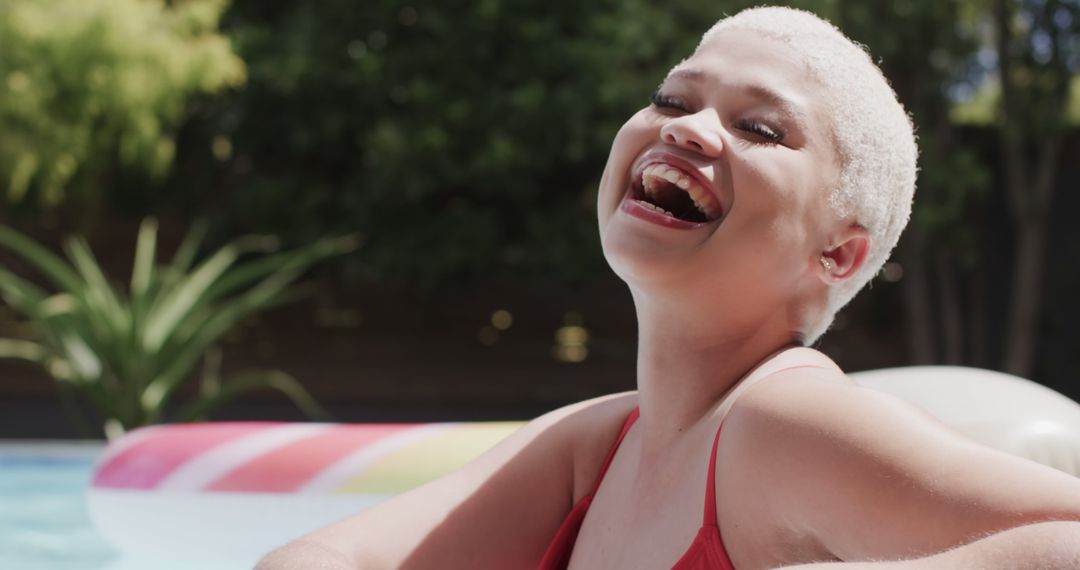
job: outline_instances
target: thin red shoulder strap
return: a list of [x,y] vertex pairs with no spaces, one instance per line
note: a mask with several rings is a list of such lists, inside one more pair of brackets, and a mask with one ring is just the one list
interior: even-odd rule
[[589,495],[595,495],[615,455],[617,450],[630,428],[638,418],[640,413],[638,407],[635,407],[625,421],[620,434],[611,448],[607,457],[604,462],[591,491]]
[[[715,526],[718,524],[717,518],[715,488],[715,475],[718,444],[725,418],[723,418],[718,428],[714,441],[709,463],[703,524]],[[801,364],[787,367],[770,373],[770,375],[789,370],[801,368],[825,368],[822,366],[811,364]]]
[[706,493],[705,506],[703,520],[704,526],[717,526],[716,498],[715,493],[715,475],[718,444],[724,421],[722,420],[717,430],[709,462],[709,466]]

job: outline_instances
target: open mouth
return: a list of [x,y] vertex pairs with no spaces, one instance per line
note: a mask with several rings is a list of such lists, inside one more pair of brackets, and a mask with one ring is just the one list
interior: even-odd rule
[[640,174],[633,182],[629,197],[639,202],[642,206],[679,220],[696,224],[706,223],[719,219],[723,213],[718,199],[696,179],[678,168],[666,163],[653,162],[641,169]]

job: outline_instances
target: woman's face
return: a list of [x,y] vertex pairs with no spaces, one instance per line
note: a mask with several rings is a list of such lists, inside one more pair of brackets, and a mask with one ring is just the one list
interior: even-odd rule
[[830,228],[837,223],[827,204],[828,191],[837,184],[839,167],[824,109],[826,93],[808,74],[792,49],[783,43],[746,30],[722,32],[668,74],[650,105],[633,116],[617,133],[600,186],[597,212],[605,255],[615,271],[636,291],[671,292],[698,305],[710,299],[773,302],[797,295],[828,245]]

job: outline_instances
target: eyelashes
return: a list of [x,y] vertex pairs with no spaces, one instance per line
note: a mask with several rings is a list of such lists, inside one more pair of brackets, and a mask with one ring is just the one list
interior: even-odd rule
[[[734,124],[740,130],[755,135],[770,143],[777,144],[783,141],[786,135],[783,129],[758,120],[750,119],[740,119]],[[653,106],[662,111],[676,111],[686,113],[692,112],[685,101],[677,97],[662,92],[658,89],[650,95],[650,101]]]
[[650,101],[655,107],[663,109],[674,109],[686,112],[688,112],[688,109],[683,101],[675,97],[663,93],[658,89],[650,95]]
[[779,143],[784,140],[785,133],[778,129],[772,127],[765,123],[752,120],[742,120],[738,122],[738,128],[745,131],[753,133],[773,143]]

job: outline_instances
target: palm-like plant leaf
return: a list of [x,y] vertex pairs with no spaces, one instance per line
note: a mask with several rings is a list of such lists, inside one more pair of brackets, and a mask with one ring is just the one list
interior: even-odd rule
[[60,288],[72,293],[77,293],[81,291],[82,285],[78,274],[74,271],[59,257],[30,239],[9,228],[0,225],[0,245],[19,255],[38,270]]
[[100,268],[87,242],[82,237],[73,237],[66,241],[64,248],[85,285],[81,289],[84,293],[89,306],[97,310],[102,318],[117,330],[126,330],[126,311],[115,292]]
[[182,241],[175,254],[171,265],[171,269],[180,274],[186,273],[190,268],[195,259],[202,242],[206,235],[207,229],[205,222],[197,221],[193,225]]
[[0,267],[0,296],[9,306],[31,318],[41,318],[41,305],[47,299],[47,295],[43,290],[24,279]]
[[142,396],[142,405],[146,410],[160,409],[192,371],[207,348],[216,342],[242,319],[260,309],[270,302],[295,280],[299,275],[299,271],[282,271],[269,277],[258,285],[220,307],[202,324],[188,341],[176,349],[174,356],[166,361],[167,366],[147,387]]
[[[141,224],[136,243],[129,294],[115,288],[101,270],[86,240],[80,237],[69,238],[63,246],[71,264],[21,234],[0,225],[0,246],[12,250],[47,277],[61,291],[53,294],[0,267],[0,298],[29,319],[37,339],[0,339],[0,358],[18,358],[40,364],[56,379],[83,391],[104,417],[110,437],[132,427],[160,420],[173,395],[192,374],[203,355],[244,318],[295,297],[297,290],[291,286],[310,266],[325,258],[356,249],[355,237],[324,239],[309,246],[241,262],[243,256],[277,249],[274,238],[251,236],[232,241],[196,265],[194,261],[207,229],[202,225],[195,226],[183,240],[171,263],[157,267],[157,222],[149,218]],[[252,390],[270,388],[286,393],[303,411],[316,416],[322,411],[296,380],[280,372],[243,373],[222,381],[208,369],[199,397],[184,410],[182,417],[201,416],[215,407]]]
[[[130,337],[132,325],[129,308],[120,298],[101,270],[89,246],[82,237],[73,237],[66,241],[64,248],[83,281],[81,300],[84,305],[83,309],[93,338],[103,342],[96,343],[96,348],[103,360],[117,362],[123,359],[124,344],[115,341]],[[90,338],[85,341],[92,342]]]
[[233,263],[244,253],[262,251],[275,247],[277,241],[257,235],[239,239],[223,247],[203,263],[189,276],[183,279],[172,289],[165,293],[149,310],[143,338],[143,348],[151,352],[159,350],[182,319],[203,302],[207,289],[226,272]]
[[[174,323],[166,344],[159,349],[163,359],[168,360],[187,345],[195,333],[201,329],[208,318],[205,308],[221,301],[230,294],[269,276],[290,272],[298,275],[322,259],[350,251],[358,246],[358,240],[353,236],[344,236],[337,238],[325,239],[308,246],[293,250],[270,255],[236,265],[221,273],[218,279],[212,282],[203,294],[182,319]],[[294,290],[279,288],[275,293],[262,300],[256,309],[263,310],[295,299]],[[247,316],[251,312],[244,312],[237,320]]]
[[145,310],[151,285],[154,278],[154,265],[156,254],[157,232],[158,226],[156,220],[146,219],[140,226],[136,243],[136,248],[130,285],[131,300],[133,307],[138,306],[140,313]]
[[50,352],[47,346],[38,343],[17,339],[8,339],[0,338],[0,358],[7,358],[25,360],[36,364],[43,365],[47,363],[50,356]]

